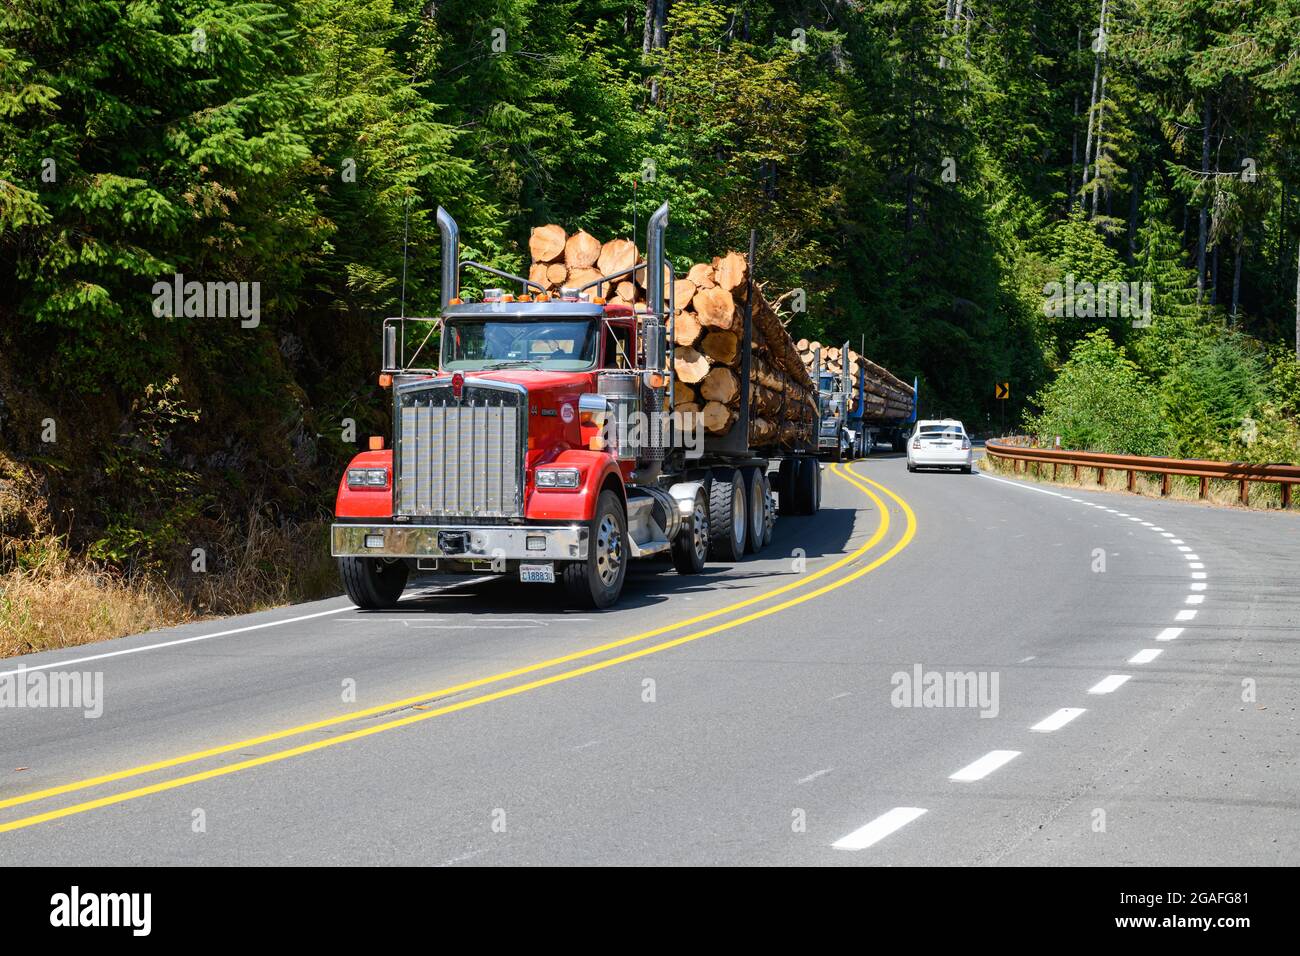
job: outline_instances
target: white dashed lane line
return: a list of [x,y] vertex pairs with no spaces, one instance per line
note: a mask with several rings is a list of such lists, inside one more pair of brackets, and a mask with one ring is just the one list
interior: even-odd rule
[[[982,478],[1075,502],[1136,522],[1167,539],[1189,563],[1193,578],[1188,588],[1193,592],[1205,592],[1207,575],[1198,555],[1175,534],[1140,517],[1060,493],[994,477],[981,472]],[[897,806],[832,844],[835,849],[855,851],[868,848],[929,811],[922,808]],[[1021,755],[1021,750],[994,750],[951,775],[949,781],[967,783],[981,780]],[[1029,728],[1032,733],[1050,733],[1062,728],[1086,712],[1086,708],[1062,707]],[[1090,695],[1110,694],[1129,681],[1132,675],[1114,674],[1105,677],[1087,690]],[[1129,664],[1142,665],[1152,662],[1163,653],[1163,648],[1143,648],[1127,660]],[[1183,634],[1185,627],[1167,627],[1154,637],[1157,642],[1172,642]],[[1193,620],[1197,611],[1185,608],[1176,612],[1176,620],[1182,622]],[[1191,593],[1184,598],[1187,605],[1198,605],[1204,602],[1204,593]],[[800,780],[801,784],[812,780],[828,771],[819,771]],[[1024,663],[1034,658],[1028,657],[1019,662]]]
[[912,807],[896,807],[854,831],[832,844],[835,849],[854,851],[866,849],[926,813],[927,809]]
[[1007,750],[994,750],[953,774],[948,779],[958,782],[974,782],[984,778],[1020,755],[1021,751]]
[[1128,660],[1128,663],[1135,664],[1144,664],[1149,663],[1157,658],[1162,653],[1162,649],[1143,649]]
[[1030,731],[1043,733],[1052,732],[1066,725],[1085,712],[1084,708],[1061,708],[1051,715],[1031,727]]
[[1112,692],[1132,678],[1131,675],[1109,675],[1089,689],[1087,693],[1094,694],[1107,694]]

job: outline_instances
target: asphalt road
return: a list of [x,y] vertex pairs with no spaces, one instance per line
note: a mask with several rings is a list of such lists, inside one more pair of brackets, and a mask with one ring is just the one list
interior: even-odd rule
[[342,598],[3,662],[0,668],[103,674],[103,715],[90,719],[78,708],[0,708],[0,864],[803,864],[828,865],[1005,864],[1300,864],[1297,692],[1300,688],[1300,522],[1295,515],[1254,513],[954,474],[908,474],[897,456],[855,462],[856,481],[827,466],[823,510],[816,518],[783,518],[766,554],[686,580],[662,563],[632,573],[622,605],[607,613],[566,612],[551,589],[498,580],[430,581],[393,612],[361,613]]

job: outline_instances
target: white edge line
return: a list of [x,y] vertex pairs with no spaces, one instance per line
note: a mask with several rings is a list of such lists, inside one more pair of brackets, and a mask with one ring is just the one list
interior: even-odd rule
[[15,670],[0,672],[0,678],[38,670],[67,667],[92,661],[172,647],[245,632],[302,621],[349,611],[356,610],[355,605],[290,618],[263,623],[170,641],[130,648],[56,662],[35,665]]
[[[344,607],[303,615],[200,635],[61,661],[30,666],[13,670],[0,672],[0,678],[32,671],[64,667],[94,661],[183,645],[312,619],[357,610],[356,606],[350,603]],[[424,588],[412,594],[413,597],[425,596],[496,578],[492,575],[453,582],[444,585]]]

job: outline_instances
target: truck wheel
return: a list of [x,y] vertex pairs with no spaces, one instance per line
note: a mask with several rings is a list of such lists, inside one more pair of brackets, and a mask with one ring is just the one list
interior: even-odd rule
[[707,501],[702,490],[696,493],[692,514],[683,524],[672,544],[671,552],[675,569],[682,574],[698,574],[704,570],[709,548],[709,526]]
[[562,581],[571,599],[582,608],[604,609],[611,606],[619,599],[625,578],[628,558],[626,516],[621,502],[616,492],[606,489],[599,496],[595,517],[592,522],[587,561],[568,563],[561,571]]
[[819,507],[820,491],[820,463],[813,457],[801,457],[797,460],[797,468],[795,472],[793,502],[795,510],[791,513],[802,515],[815,515]]
[[405,588],[409,571],[407,564],[400,560],[388,562],[378,558],[342,557],[338,559],[340,575],[347,595],[360,609],[371,610],[392,608],[396,606]]
[[768,545],[773,541],[776,516],[776,510],[772,501],[770,480],[767,474],[763,474],[762,478],[764,513],[764,524],[763,547]]
[[788,457],[781,460],[778,475],[778,514],[783,515],[796,515],[800,513],[797,508],[797,477],[799,470],[799,458]]
[[766,508],[765,482],[761,469],[754,467],[743,469],[748,510],[748,523],[746,548],[747,552],[752,554],[760,552],[765,543]]
[[741,560],[745,551],[748,523],[745,489],[742,471],[729,469],[715,469],[710,490],[709,545],[710,555],[718,560],[734,562]]

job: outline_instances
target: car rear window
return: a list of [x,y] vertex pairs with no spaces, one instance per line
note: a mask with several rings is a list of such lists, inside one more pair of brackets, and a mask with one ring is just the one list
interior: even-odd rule
[[922,426],[919,437],[926,439],[954,439],[959,440],[965,437],[963,430],[961,428],[953,426]]

